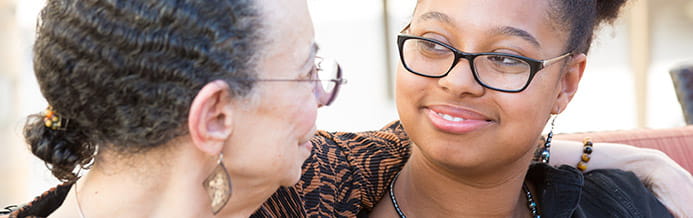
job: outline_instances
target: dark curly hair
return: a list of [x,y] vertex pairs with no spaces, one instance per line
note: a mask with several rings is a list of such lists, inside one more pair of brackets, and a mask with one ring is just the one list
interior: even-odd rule
[[602,24],[612,24],[619,14],[622,8],[627,1],[625,0],[551,0],[550,5],[549,17],[556,21],[556,27],[569,33],[568,42],[566,46],[566,50],[576,53],[588,53],[594,36],[594,31],[599,28]]
[[43,160],[55,176],[62,181],[73,181],[77,179],[75,171],[93,160],[95,146],[105,146],[118,152],[141,152],[161,145],[176,137],[187,133],[186,123],[190,104],[197,93],[208,82],[219,79],[225,80],[229,84],[231,94],[237,97],[247,96],[254,84],[251,79],[235,80],[230,78],[256,78],[254,60],[259,56],[262,24],[256,3],[252,0],[150,0],[128,1],[106,0],[49,0],[41,13],[34,48],[34,70],[43,95],[59,116],[70,121],[64,130],[51,130],[43,125],[43,116],[38,114],[29,116],[24,132],[26,140],[34,154]]

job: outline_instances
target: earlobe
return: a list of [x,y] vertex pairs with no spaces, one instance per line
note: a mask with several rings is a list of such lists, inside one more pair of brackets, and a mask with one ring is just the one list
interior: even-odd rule
[[566,66],[565,72],[560,79],[559,84],[559,91],[556,102],[551,112],[553,114],[559,114],[566,108],[568,104],[572,99],[577,91],[579,84],[585,69],[586,63],[586,55],[582,53],[572,56]]
[[219,154],[224,146],[225,142],[232,133],[232,114],[233,108],[231,105],[231,96],[227,83],[221,80],[216,80],[205,85],[198,93],[192,102],[188,118],[188,126],[190,136],[195,146],[202,151],[211,155],[215,155]]

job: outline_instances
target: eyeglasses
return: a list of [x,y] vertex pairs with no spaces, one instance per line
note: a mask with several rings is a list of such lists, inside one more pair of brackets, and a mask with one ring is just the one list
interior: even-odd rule
[[453,47],[444,43],[431,39],[421,37],[406,35],[398,35],[398,44],[400,56],[403,66],[410,72],[422,76],[432,78],[441,78],[447,76],[449,73],[462,58],[468,60],[475,80],[484,87],[494,90],[513,93],[520,92],[526,89],[537,72],[550,65],[570,56],[571,52],[565,54],[554,58],[545,60],[537,60],[523,56],[501,53],[467,53],[460,51]]
[[314,82],[314,94],[320,105],[327,106],[331,104],[335,99],[341,85],[346,84],[347,80],[342,78],[342,73],[341,68],[337,62],[333,59],[318,57],[316,57],[314,66],[311,71],[310,79],[243,79],[241,80],[264,81],[273,82],[277,81],[282,82]]

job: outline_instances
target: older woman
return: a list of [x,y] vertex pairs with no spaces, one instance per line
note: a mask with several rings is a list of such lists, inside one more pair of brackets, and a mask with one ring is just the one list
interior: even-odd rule
[[[305,0],[255,1],[115,1],[49,0],[42,12],[34,49],[35,72],[43,94],[50,106],[45,112],[31,117],[25,128],[25,135],[32,152],[43,160],[57,178],[66,182],[12,213],[10,217],[54,216],[69,217],[247,217],[281,186],[294,185],[300,177],[301,166],[311,152],[310,139],[314,133],[317,107],[329,104],[334,97],[335,83],[341,83],[337,65],[324,61],[316,64],[316,46]],[[81,175],[78,170],[93,165],[87,174]]]

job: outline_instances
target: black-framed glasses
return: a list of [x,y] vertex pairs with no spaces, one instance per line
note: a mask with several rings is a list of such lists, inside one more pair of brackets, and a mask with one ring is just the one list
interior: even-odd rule
[[475,80],[484,87],[494,90],[505,92],[520,92],[527,88],[531,81],[538,71],[565,58],[570,56],[571,52],[562,55],[557,57],[545,60],[538,60],[522,56],[502,53],[469,53],[463,52],[451,46],[433,39],[415,36],[405,35],[398,35],[398,44],[401,61],[403,65],[409,72],[422,76],[432,78],[441,78],[447,76],[452,69],[456,66],[460,59],[467,59]]
[[315,64],[311,71],[310,79],[267,79],[263,78],[255,79],[249,79],[255,81],[282,82],[314,82],[314,94],[320,105],[327,106],[331,104],[335,99],[341,85],[346,84],[347,80],[343,78],[341,68],[335,60],[330,58],[316,57],[315,60]]

